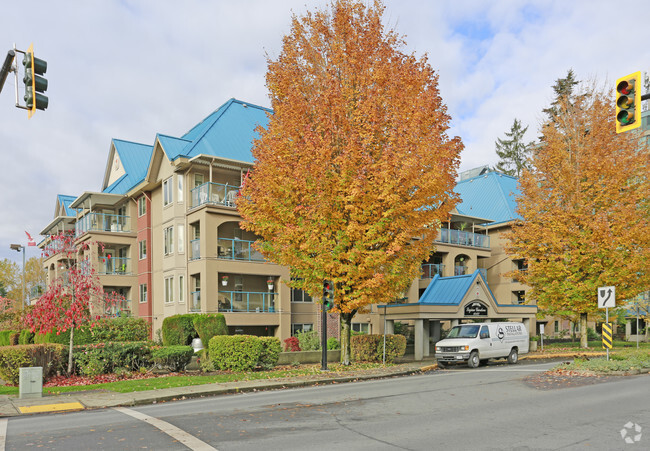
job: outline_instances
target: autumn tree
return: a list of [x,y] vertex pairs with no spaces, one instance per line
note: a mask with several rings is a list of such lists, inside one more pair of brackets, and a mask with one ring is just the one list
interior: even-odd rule
[[22,281],[22,273],[18,264],[6,258],[0,261],[0,294],[15,301],[18,307],[20,307],[19,299],[21,299]]
[[68,375],[73,371],[72,351],[74,344],[74,331],[83,327],[92,327],[105,308],[106,297],[98,277],[92,265],[86,260],[80,259],[82,252],[96,243],[85,242],[79,245],[74,242],[74,237],[69,235],[58,235],[50,238],[55,243],[51,248],[62,254],[58,260],[62,270],[62,275],[49,283],[45,292],[29,312],[24,315],[23,320],[26,327],[30,328],[32,332],[43,334],[56,330],[57,335],[70,330],[69,348]]
[[521,196],[518,200],[518,211],[522,218],[509,233],[510,244],[507,249],[512,258],[529,261],[528,270],[515,276],[532,288],[527,297],[535,300],[542,311],[550,315],[559,315],[580,320],[582,346],[587,347],[587,315],[597,313],[597,288],[604,286],[616,286],[617,299],[629,299],[650,286],[650,277],[647,268],[650,251],[650,226],[648,204],[650,197],[648,175],[650,151],[634,132],[615,134],[614,101],[609,91],[593,86],[581,88],[571,101],[559,101],[556,111],[542,128],[542,144],[533,155],[531,171],[525,171],[520,179]]
[[502,139],[499,137],[495,143],[495,150],[499,159],[495,169],[505,174],[517,177],[520,176],[523,169],[527,167],[530,151],[533,145],[532,141],[528,143],[524,142],[524,136],[528,129],[528,126],[524,127],[518,119],[514,119],[510,132],[505,133],[506,138]]
[[350,322],[359,309],[372,303],[388,303],[401,296],[420,272],[420,262],[430,254],[440,225],[457,202],[453,190],[462,145],[460,139],[447,137],[450,119],[439,93],[437,77],[426,58],[404,53],[404,40],[382,24],[383,4],[377,0],[366,8],[364,2],[337,0],[328,9],[293,17],[290,34],[285,36],[280,54],[276,60],[269,59],[266,80],[274,113],[270,116],[268,128],[258,130],[260,136],[254,147],[255,167],[246,182],[237,204],[244,220],[243,227],[258,234],[260,251],[270,260],[290,267],[292,278],[289,285],[306,291],[315,297],[321,297],[323,280],[332,280],[335,288],[334,310],[341,314],[342,362],[349,363]]

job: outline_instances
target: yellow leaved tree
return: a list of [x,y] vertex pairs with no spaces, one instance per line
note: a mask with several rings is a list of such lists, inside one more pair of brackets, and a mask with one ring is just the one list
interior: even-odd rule
[[282,49],[277,59],[268,61],[267,83],[274,112],[267,129],[259,129],[260,136],[254,147],[255,166],[245,184],[237,204],[244,219],[243,226],[261,236],[258,247],[269,260],[291,267],[291,285],[320,298],[323,280],[332,280],[335,290],[334,310],[341,314],[342,362],[349,363],[350,324],[355,312],[368,304],[390,302],[401,295],[419,274],[421,261],[431,253],[441,220],[445,220],[457,201],[452,189],[462,147],[460,139],[447,137],[450,119],[438,91],[438,78],[425,57],[419,58],[403,52],[404,40],[393,30],[387,30],[382,23],[383,6],[379,0],[368,6],[358,1],[337,0],[327,9],[293,18],[290,34],[284,37]]

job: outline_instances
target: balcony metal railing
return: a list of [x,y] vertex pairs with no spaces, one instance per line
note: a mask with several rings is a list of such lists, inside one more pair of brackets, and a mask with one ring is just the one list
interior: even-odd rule
[[79,236],[87,232],[92,231],[121,232],[122,233],[131,231],[131,222],[129,216],[111,214],[95,213],[89,213],[78,219],[75,225],[75,236]]
[[121,299],[117,300],[109,298],[104,298],[104,316],[121,317],[127,316],[131,316],[131,300],[125,299]]
[[199,291],[195,291],[190,293],[190,300],[189,311],[190,313],[194,313],[201,312],[201,292]]
[[228,312],[253,312],[257,313],[268,312],[275,312],[275,308],[274,301],[277,297],[277,293],[271,292],[252,292],[230,291],[219,291],[219,311]]
[[443,243],[461,245],[489,249],[490,247],[490,237],[486,235],[453,229],[441,228],[439,236],[436,241]]
[[100,257],[98,266],[97,273],[101,275],[129,275],[132,273],[131,264],[131,259],[123,257],[110,257],[106,256],[104,257]]
[[196,239],[191,241],[190,243],[191,247],[190,260],[195,260],[200,258],[200,239]]
[[44,246],[43,253],[47,256],[52,256],[62,252],[68,253],[71,252],[75,252],[75,245],[70,241],[54,240]]
[[466,275],[467,273],[468,267],[466,266],[461,266],[457,265],[454,269],[454,274],[455,276]]
[[218,238],[218,258],[231,260],[254,261],[264,262],[265,260],[262,254],[252,247],[253,241],[235,239],[225,238]]
[[421,264],[422,273],[421,279],[429,279],[433,278],[437,274],[443,278],[444,264]]
[[191,202],[190,209],[205,204],[220,205],[234,207],[236,197],[241,187],[232,185],[207,182],[191,190]]

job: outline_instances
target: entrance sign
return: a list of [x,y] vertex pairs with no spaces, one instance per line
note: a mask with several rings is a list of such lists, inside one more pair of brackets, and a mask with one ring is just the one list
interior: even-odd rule
[[598,293],[597,297],[598,301],[598,308],[614,308],[616,304],[615,299],[615,286],[609,286],[607,287],[601,287],[598,289]]
[[464,309],[464,316],[487,316],[488,312],[488,306],[478,300],[474,300],[467,304]]

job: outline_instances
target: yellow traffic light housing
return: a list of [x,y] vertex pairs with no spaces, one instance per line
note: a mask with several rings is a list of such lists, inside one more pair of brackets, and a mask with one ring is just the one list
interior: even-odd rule
[[641,123],[641,71],[636,72],[616,80],[616,133],[622,133],[640,127]]

